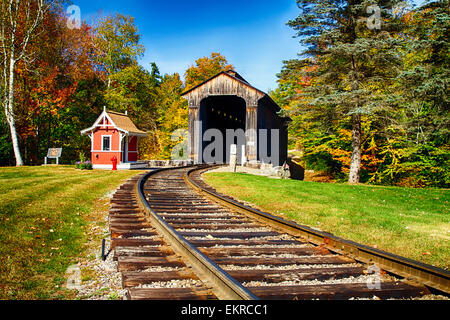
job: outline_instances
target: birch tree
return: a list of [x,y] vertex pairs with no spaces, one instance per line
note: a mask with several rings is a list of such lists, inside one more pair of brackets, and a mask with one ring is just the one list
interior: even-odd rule
[[6,120],[9,126],[13,148],[17,166],[22,166],[23,163],[16,126],[15,102],[14,97],[15,93],[14,89],[15,83],[15,68],[17,63],[22,60],[26,61],[32,57],[32,52],[27,52],[27,48],[29,44],[38,34],[38,28],[44,17],[51,3],[44,0],[0,0],[0,38],[2,50],[0,65],[2,66],[3,104]]

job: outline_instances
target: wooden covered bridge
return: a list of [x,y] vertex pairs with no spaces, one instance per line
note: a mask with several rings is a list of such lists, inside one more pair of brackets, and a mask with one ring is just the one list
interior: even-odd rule
[[[223,71],[185,92],[181,95],[189,102],[189,130],[190,136],[189,147],[190,159],[197,163],[204,162],[202,155],[209,142],[203,140],[204,133],[209,129],[219,129],[225,138],[227,129],[241,130],[245,132],[244,141],[224,141],[223,163],[227,163],[229,159],[229,149],[231,144],[236,144],[238,152],[238,163],[246,162],[250,164],[255,164],[265,160],[260,156],[263,149],[272,156],[273,162],[282,165],[287,159],[287,125],[291,118],[279,116],[281,109],[267,94],[251,85],[235,71]],[[259,133],[266,129],[269,135],[266,139],[260,139]],[[271,129],[279,129],[278,137],[270,135]]]

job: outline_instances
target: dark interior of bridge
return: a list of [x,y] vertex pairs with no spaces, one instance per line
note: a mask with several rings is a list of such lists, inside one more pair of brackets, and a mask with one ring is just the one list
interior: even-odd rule
[[[234,130],[241,129],[245,132],[246,120],[246,105],[245,100],[236,96],[212,96],[202,100],[200,108],[200,121],[202,121],[202,135],[209,129],[218,129],[222,134],[224,142],[223,145],[223,159],[217,162],[228,163],[229,161],[229,152],[231,144],[237,144],[238,160],[240,163],[241,157],[242,145],[245,145],[245,140],[238,141],[238,137],[234,137],[234,141],[226,141],[226,129],[232,129]],[[204,150],[211,142],[204,140],[202,150]],[[216,156],[214,152],[212,156]]]

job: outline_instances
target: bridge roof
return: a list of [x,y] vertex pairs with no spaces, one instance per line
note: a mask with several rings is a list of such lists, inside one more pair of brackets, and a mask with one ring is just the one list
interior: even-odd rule
[[[276,113],[282,109],[275,103],[271,97],[264,92],[256,88],[250,84],[240,75],[234,70],[223,71],[182,93],[181,95],[188,100],[194,100],[193,104],[199,104],[199,100],[208,95],[237,95],[243,97],[247,102],[252,101],[255,105],[259,99],[265,98],[269,103]],[[235,83],[232,85],[229,84],[230,81]]]

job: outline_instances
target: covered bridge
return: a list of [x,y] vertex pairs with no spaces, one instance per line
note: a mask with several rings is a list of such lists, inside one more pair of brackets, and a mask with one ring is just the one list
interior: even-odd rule
[[236,138],[232,141],[224,141],[223,150],[223,163],[227,163],[229,159],[230,144],[237,144],[238,156],[238,162],[242,164],[246,162],[253,164],[260,162],[268,163],[266,155],[271,156],[272,165],[282,165],[287,159],[287,125],[291,118],[279,116],[281,108],[264,92],[255,88],[237,73],[233,71],[223,71],[185,92],[181,95],[189,102],[189,131],[190,135],[189,146],[190,159],[197,163],[205,162],[202,156],[204,149],[211,143],[203,139],[205,132],[209,129],[218,129],[225,138],[227,129],[231,129],[243,131],[245,135],[243,139]]

